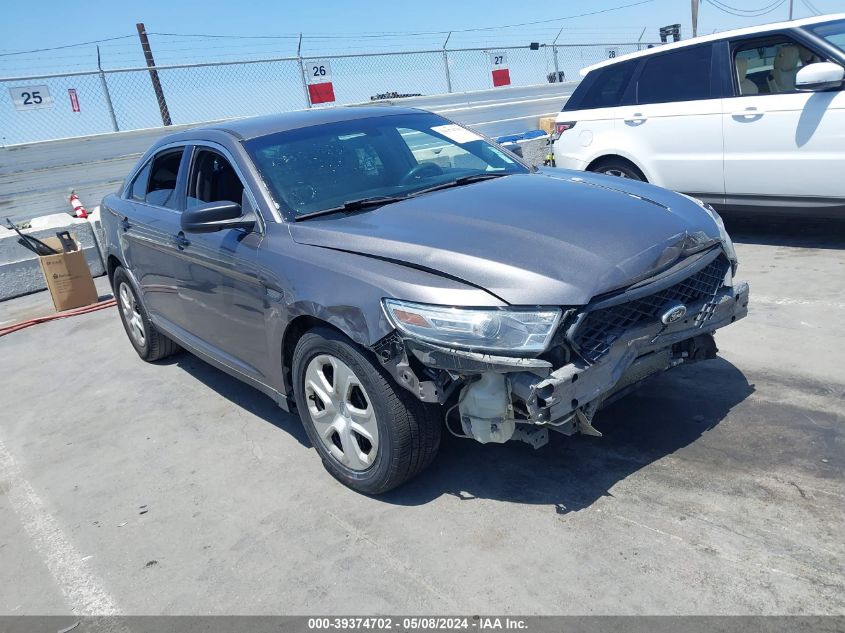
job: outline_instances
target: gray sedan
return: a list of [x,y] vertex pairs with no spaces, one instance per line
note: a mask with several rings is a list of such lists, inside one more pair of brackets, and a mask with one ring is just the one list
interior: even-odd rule
[[496,144],[437,115],[412,109],[362,107],[331,109],[228,122],[178,133],[161,140],[143,156],[120,191],[102,201],[109,271],[127,337],[143,360],[156,361],[184,348],[273,398],[284,410],[296,409],[327,470],[346,486],[371,495],[392,489],[422,471],[435,457],[443,429],[484,443],[518,440],[537,448],[548,442],[549,433],[601,435],[592,423],[597,410],[655,372],[715,356],[714,331],[746,315],[749,286],[734,281],[737,257],[719,216],[702,202],[646,184],[601,175],[532,168]]

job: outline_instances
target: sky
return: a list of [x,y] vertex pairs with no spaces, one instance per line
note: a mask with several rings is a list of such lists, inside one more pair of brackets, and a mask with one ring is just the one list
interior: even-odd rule
[[[252,0],[237,3],[208,0],[147,0],[140,2],[41,0],[26,2],[5,1],[0,26],[0,77],[86,70],[96,67],[96,44],[22,54],[15,53],[120,37],[124,38],[100,43],[103,68],[137,67],[144,64],[135,28],[136,21],[145,23],[158,65],[285,56],[296,54],[299,32],[304,34],[303,55],[375,52],[406,49],[440,49],[449,30],[453,30],[449,47],[522,45],[531,41],[550,43],[563,27],[558,43],[636,42],[645,28],[644,41],[656,41],[658,26],[680,22],[684,38],[691,36],[689,0],[607,0],[543,2],[507,2],[499,0],[428,0],[424,2],[315,0],[311,2],[280,0]],[[787,19],[789,0],[702,0],[699,19],[699,34]],[[845,12],[845,0],[793,0],[795,18],[813,15],[812,6],[821,13]],[[758,17],[739,17],[717,7],[715,2],[744,14],[771,6],[773,11]],[[540,21],[544,23],[489,30],[468,30]],[[198,35],[237,35],[241,38],[194,37]],[[617,10],[607,10],[636,2],[640,4]],[[572,16],[606,10],[595,15]]]

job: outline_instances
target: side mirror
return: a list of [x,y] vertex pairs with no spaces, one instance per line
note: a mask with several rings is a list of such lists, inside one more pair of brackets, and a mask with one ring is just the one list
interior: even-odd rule
[[237,228],[252,230],[255,224],[255,218],[252,213],[243,214],[241,205],[230,201],[218,201],[204,204],[184,211],[181,216],[181,227],[184,232],[203,233]]
[[796,89],[804,91],[815,91],[840,88],[845,80],[845,68],[837,64],[829,62],[816,62],[803,67],[797,72],[795,82]]

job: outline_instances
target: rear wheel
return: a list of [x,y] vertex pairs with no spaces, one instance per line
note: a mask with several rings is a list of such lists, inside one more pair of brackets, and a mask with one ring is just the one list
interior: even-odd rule
[[620,159],[606,159],[598,162],[589,168],[589,171],[629,179],[646,182],[646,178],[638,168],[631,163]]
[[379,494],[395,488],[420,472],[434,459],[440,442],[441,424],[440,419],[409,393],[394,383],[386,373],[349,340],[332,329],[316,329],[305,334],[298,342],[292,364],[296,404],[307,434],[330,474],[346,486],[365,494]]
[[150,362],[162,359],[175,353],[180,349],[177,344],[158,331],[151,322],[147,313],[140,301],[126,271],[121,267],[117,267],[113,276],[113,290],[122,323],[129,338],[138,355],[144,360]]

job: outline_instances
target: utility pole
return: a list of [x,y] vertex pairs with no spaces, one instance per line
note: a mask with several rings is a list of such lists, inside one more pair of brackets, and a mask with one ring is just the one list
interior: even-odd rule
[[172,124],[171,119],[162,88],[156,68],[155,63],[145,28],[144,23],[137,23],[136,26],[143,51],[149,71],[150,77],[159,106],[163,125],[168,127]]
[[312,106],[310,93],[306,77],[306,73],[301,53],[301,48],[303,36],[301,32],[299,35],[297,50],[297,57],[301,78],[302,85],[304,92],[306,103],[306,107],[310,109]]
[[556,45],[558,39],[562,33],[564,27],[561,27],[553,41],[552,47],[553,49],[553,55],[555,75],[555,82],[561,82],[561,76],[559,68],[558,51]]
[[793,0],[789,0],[789,20],[791,21],[793,18]]
[[692,32],[692,36],[694,39],[697,35],[698,25],[699,0],[691,0],[691,12]]
[[115,132],[119,131],[119,127],[117,122],[113,105],[105,76],[101,64],[100,49],[98,45],[96,48],[97,52],[97,61],[99,78],[110,116],[113,130]]
[[447,48],[448,42],[451,36],[451,30],[447,36],[442,47],[442,54],[446,78],[447,92],[452,94],[452,85],[451,76],[448,57]]

